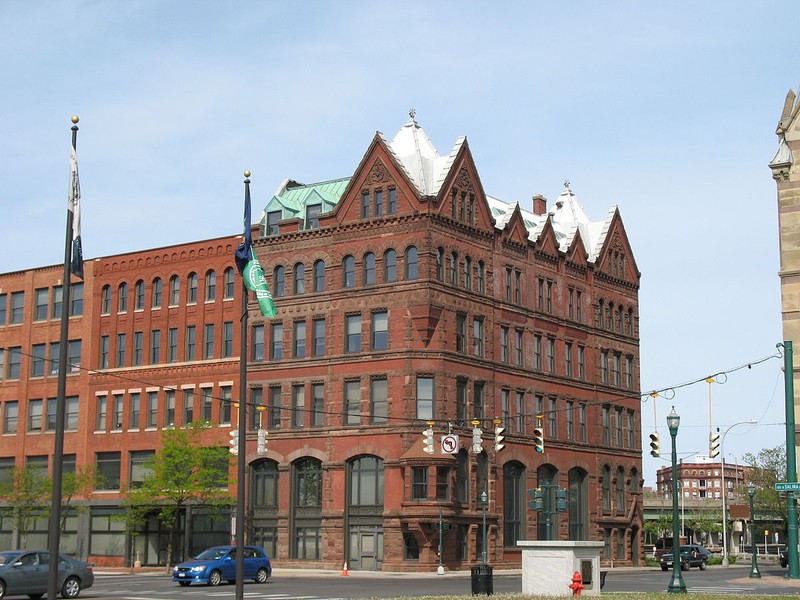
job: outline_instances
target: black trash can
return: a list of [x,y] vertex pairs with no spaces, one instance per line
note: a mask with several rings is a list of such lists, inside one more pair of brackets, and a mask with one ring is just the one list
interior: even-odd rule
[[480,564],[471,566],[471,589],[472,595],[477,595],[482,594],[489,595],[493,595],[493,576],[492,567],[487,564]]

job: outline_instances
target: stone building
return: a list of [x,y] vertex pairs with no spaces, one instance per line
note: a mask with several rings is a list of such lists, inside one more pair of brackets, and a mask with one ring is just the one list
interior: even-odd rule
[[[309,184],[287,179],[267,202],[254,232],[254,249],[263,266],[279,312],[275,318],[262,318],[254,301],[249,305],[246,391],[238,388],[241,285],[233,264],[234,236],[94,259],[82,285],[87,304],[70,324],[80,351],[67,387],[73,406],[64,449],[76,465],[96,465],[104,483],[84,500],[90,511],[74,521],[74,551],[106,565],[130,562],[135,551],[146,565],[164,563],[165,534],[155,518],[131,542],[114,518],[126,489],[142,477],[145,460],[158,448],[160,430],[199,419],[209,420],[208,443],[226,444],[238,410],[248,410],[247,473],[247,541],[263,545],[278,565],[375,570],[433,571],[440,561],[449,569],[465,569],[485,555],[495,566],[519,566],[521,558],[516,541],[543,538],[605,541],[604,560],[637,565],[642,557],[641,456],[638,317],[639,272],[616,206],[600,221],[590,221],[568,184],[548,209],[546,198],[533,196],[531,210],[486,195],[466,139],[459,138],[449,153],[441,156],[412,116],[391,141],[377,133],[351,177]],[[41,350],[59,338],[51,315],[40,322],[41,288],[52,297],[59,284],[56,267],[0,275],[0,479],[13,467],[50,454],[47,419],[35,430],[35,413],[50,414],[34,402],[55,395],[55,379],[38,372]],[[193,506],[183,522],[195,548],[229,540],[230,525]],[[529,491],[544,489],[548,516],[529,507]],[[256,451],[257,429],[268,431],[266,453]],[[0,536],[13,545],[15,532],[2,520]],[[431,448],[423,431],[433,429]]]

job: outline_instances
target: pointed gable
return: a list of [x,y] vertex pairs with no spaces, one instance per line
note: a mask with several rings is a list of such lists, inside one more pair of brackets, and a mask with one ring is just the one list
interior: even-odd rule
[[440,214],[483,230],[492,231],[496,226],[496,221],[481,182],[468,144],[465,138],[459,139],[451,153],[452,162],[448,164],[449,170],[444,176],[439,194],[438,210]]
[[598,242],[597,260],[595,262],[596,271],[606,276],[616,280],[638,285],[640,278],[640,273],[636,264],[623,223],[616,206],[609,211],[604,234]]
[[511,216],[505,224],[503,231],[503,242],[516,245],[523,249],[528,246],[528,232],[518,204],[513,205]]
[[548,219],[544,224],[538,237],[535,243],[535,247],[537,254],[545,256],[553,261],[557,260],[559,250],[559,246],[552,220]]
[[588,253],[586,249],[586,246],[581,236],[580,231],[576,231],[571,243],[566,252],[566,259],[568,264],[581,269],[585,269],[588,265]]

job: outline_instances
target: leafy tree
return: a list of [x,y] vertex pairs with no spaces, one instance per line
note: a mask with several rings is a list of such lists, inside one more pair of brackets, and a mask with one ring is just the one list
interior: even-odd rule
[[21,548],[27,548],[27,533],[31,528],[33,521],[49,515],[49,503],[52,487],[52,482],[47,476],[46,470],[40,467],[33,467],[26,465],[22,467],[14,467],[10,480],[0,484],[0,499],[6,502],[10,511],[15,528],[21,535]]
[[66,472],[62,474],[62,501],[60,530],[63,534],[65,530],[67,518],[73,514],[81,514],[88,511],[88,506],[81,504],[75,504],[74,501],[77,497],[88,498],[95,488],[99,479],[99,477],[93,465],[84,465],[75,472]]
[[[782,444],[774,448],[763,449],[756,454],[748,453],[744,454],[743,461],[749,468],[747,475],[748,480],[756,486],[754,497],[754,510],[763,518],[785,525],[787,506],[786,500],[775,488],[775,483],[785,481],[787,472],[785,444]],[[747,499],[747,491],[744,486],[736,491],[743,497]]]
[[667,536],[671,537],[672,527],[673,521],[671,515],[667,515],[661,514],[657,519],[645,521],[643,527],[646,534],[648,535],[650,539],[654,540],[663,536]]
[[[234,503],[228,491],[228,469],[230,462],[227,447],[202,446],[203,433],[211,426],[206,421],[196,421],[184,427],[163,430],[161,436],[161,446],[145,465],[145,475],[140,487],[130,489],[123,504],[128,508],[125,520],[127,532],[135,532],[153,511],[157,510],[162,523],[169,528],[168,565],[173,563],[180,517],[188,505],[201,505],[219,508],[229,507]],[[184,545],[183,556],[188,555],[189,549]]]

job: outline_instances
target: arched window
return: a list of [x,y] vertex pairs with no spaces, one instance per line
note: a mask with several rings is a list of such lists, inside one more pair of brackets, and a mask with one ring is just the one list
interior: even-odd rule
[[414,246],[410,246],[406,249],[405,256],[405,280],[415,280],[419,277],[418,266],[418,249]]
[[586,471],[577,467],[569,470],[569,501],[568,505],[569,511],[569,539],[575,541],[588,540],[588,475]]
[[526,498],[525,481],[525,467],[517,461],[509,461],[503,467],[503,507],[504,519],[503,542],[504,547],[511,548],[516,547],[516,542],[525,539],[525,502]]
[[388,283],[395,282],[397,278],[397,256],[394,249],[388,249],[384,254],[384,283]]
[[275,297],[283,297],[285,294],[285,268],[280,265],[275,267],[273,274],[273,288],[272,292]]
[[118,312],[126,312],[128,304],[128,284],[124,282],[119,285],[118,290]]
[[[538,466],[537,473],[537,487],[541,488],[545,486],[542,492],[549,495],[545,499],[545,506],[556,506],[556,488],[558,472],[554,465],[545,464]],[[547,522],[542,513],[537,513],[537,539],[542,540],[557,539],[557,533],[559,529],[558,523],[559,519],[558,513],[551,515],[550,531],[548,531]]]
[[436,277],[438,281],[444,281],[444,271],[445,267],[444,265],[445,257],[444,250],[442,247],[438,247],[436,253]]
[[110,314],[111,298],[111,289],[109,285],[105,285],[102,289],[101,296],[101,314],[105,315]]
[[601,480],[602,500],[602,513],[611,513],[611,470],[608,465],[604,465],[601,472],[602,482]]
[[198,277],[196,273],[193,272],[188,275],[187,281],[187,304],[193,304],[197,302],[197,297]]
[[291,504],[292,514],[290,521],[292,525],[290,545],[290,558],[316,560],[321,559],[321,507],[322,469],[320,460],[308,457],[299,459],[292,466],[292,500]]
[[449,274],[450,272],[449,279],[450,284],[454,285],[458,284],[458,254],[454,251],[450,254]]
[[350,506],[383,506],[384,475],[382,459],[372,456],[363,456],[350,462]]
[[370,252],[364,255],[363,262],[363,285],[374,285],[376,282],[376,268],[375,255]]
[[214,301],[216,294],[216,274],[214,270],[210,270],[206,273],[205,282],[205,301]]
[[615,482],[616,497],[615,501],[616,507],[616,512],[619,516],[625,513],[625,473],[623,467],[618,467],[616,474],[616,484]]
[[324,292],[326,287],[325,272],[325,262],[321,259],[314,262],[313,273],[313,292]]
[[180,295],[180,281],[178,275],[174,275],[170,278],[169,285],[169,306],[175,306],[179,305]]
[[262,459],[252,463],[250,468],[251,472],[250,484],[251,488],[250,501],[253,507],[278,507],[278,463],[272,460]]
[[162,304],[162,280],[158,277],[153,280],[152,287],[152,308],[160,308]]
[[293,274],[293,291],[294,295],[300,295],[304,293],[305,289],[305,269],[303,263],[298,263],[294,265]]
[[630,494],[635,494],[639,493],[639,478],[637,469],[635,467],[631,469],[630,475],[629,490]]
[[343,288],[351,288],[355,287],[355,258],[349,255],[344,257],[342,265],[343,271]]
[[464,271],[463,276],[463,280],[464,288],[468,290],[472,290],[472,259],[467,256],[464,260],[463,267]]
[[605,328],[605,307],[604,300],[600,299],[598,302],[598,328]]
[[478,293],[485,293],[485,266],[483,260],[477,262],[476,277],[476,284]]
[[223,282],[224,288],[223,297],[226,299],[230,299],[234,298],[234,285],[235,278],[234,271],[232,267],[227,267],[223,273]]
[[144,306],[145,290],[145,286],[144,281],[138,280],[135,285],[134,300],[134,310],[143,310]]

